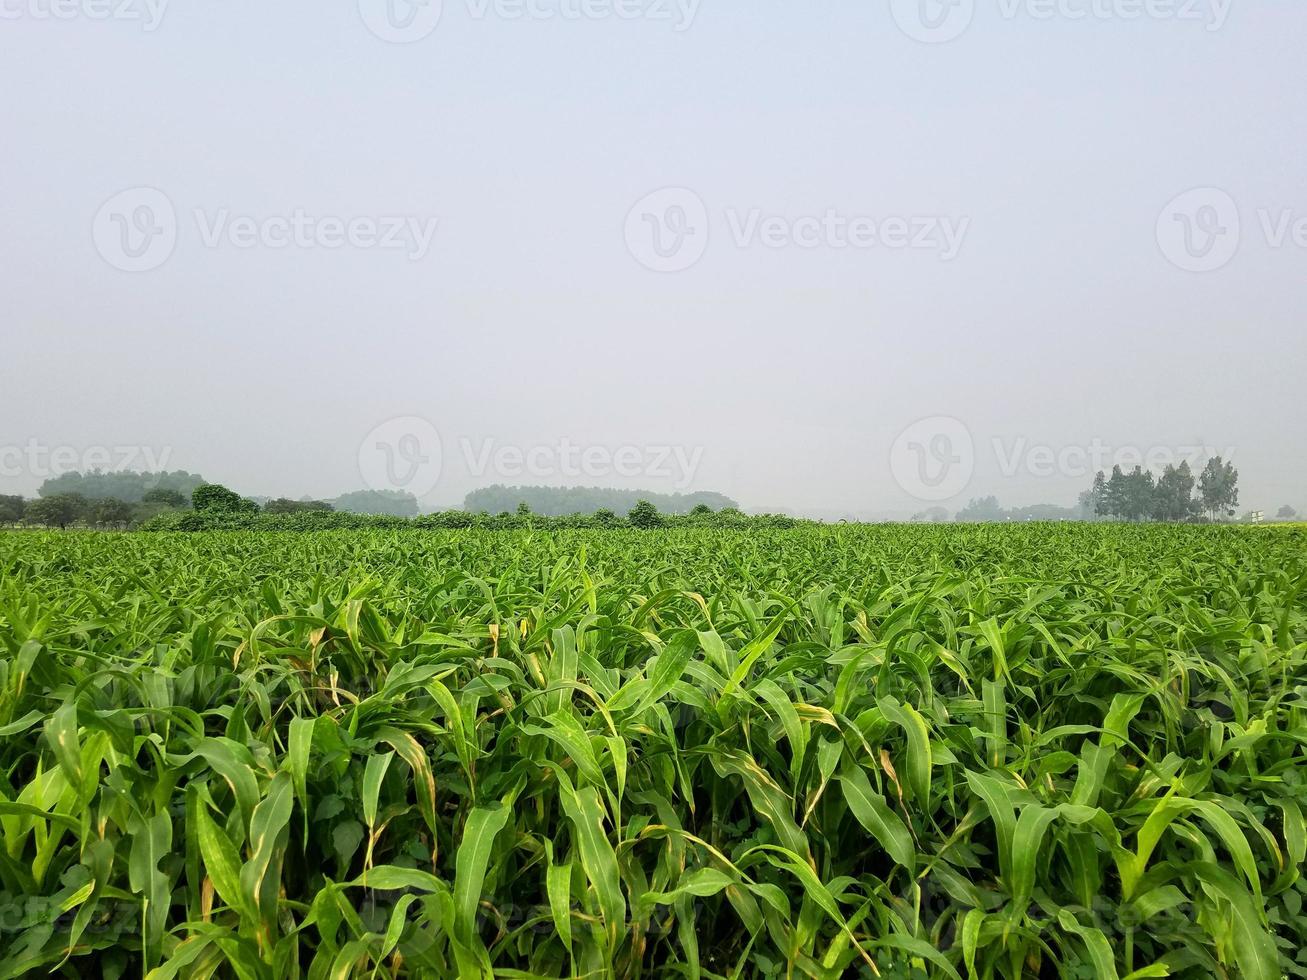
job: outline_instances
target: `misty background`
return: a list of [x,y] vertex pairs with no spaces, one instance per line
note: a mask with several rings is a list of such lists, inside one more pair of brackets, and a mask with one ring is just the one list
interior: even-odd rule
[[[1307,208],[1307,91],[1301,83],[1307,8],[1284,3],[1176,3],[1174,16],[1129,17],[1127,0],[1100,16],[1070,0],[1044,20],[1038,3],[981,2],[960,37],[931,44],[902,29],[903,3],[835,1],[810,10],[768,0],[635,4],[639,17],[573,17],[548,0],[531,7],[446,0],[430,33],[402,44],[378,37],[372,2],[171,4],[132,21],[80,0],[55,17],[49,0],[0,0],[0,298],[0,447],[8,448],[0,492],[32,494],[47,476],[25,447],[123,447],[253,495],[330,497],[365,485],[359,448],[394,419],[420,418],[439,434],[440,468],[424,506],[451,506],[482,485],[532,483],[720,491],[749,508],[828,516],[900,516],[993,493],[1005,504],[1073,503],[1092,478],[1078,457],[1133,447],[1160,460],[1227,454],[1240,469],[1241,508],[1307,507],[1307,401],[1303,395]],[[175,244],[156,268],[127,272],[105,257],[101,210],[117,195],[144,187],[160,192],[175,210]],[[268,243],[268,221],[297,215],[398,224],[412,247]],[[1191,216],[1198,232],[1230,231],[1227,199],[1237,208],[1238,246],[1209,272],[1182,268],[1165,233],[1172,201],[1204,188]],[[952,427],[942,455],[966,469],[950,497],[924,500],[901,471],[903,435],[928,420],[915,444],[929,464],[935,419]],[[685,268],[658,270],[660,256],[687,226],[707,245]],[[607,460],[608,472],[568,477],[557,463],[563,442]],[[854,219],[875,223],[876,245],[839,246]],[[666,187],[680,195],[656,200],[647,242],[639,204]],[[556,471],[512,470],[513,449]],[[891,244],[895,218],[919,244]],[[640,454],[634,473],[614,461],[624,448]],[[1032,449],[1063,457],[1049,472]]]

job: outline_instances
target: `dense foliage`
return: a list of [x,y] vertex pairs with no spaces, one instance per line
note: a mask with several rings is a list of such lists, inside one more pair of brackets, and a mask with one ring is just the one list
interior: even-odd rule
[[129,503],[138,503],[149,498],[151,491],[170,490],[188,499],[192,491],[206,482],[200,475],[180,470],[169,472],[140,472],[129,470],[92,470],[84,473],[76,471],[65,472],[44,480],[38,491],[39,496],[48,497],[63,494],[75,494],[88,499],[111,498]]
[[275,514],[286,514],[313,511],[331,512],[335,509],[331,503],[319,500],[292,500],[284,497],[270,500],[262,504],[261,509],[264,513]]
[[1196,479],[1187,460],[1178,465],[1166,465],[1159,477],[1137,465],[1128,474],[1119,466],[1114,466],[1110,478],[1099,470],[1090,490],[1082,496],[1082,503],[1099,516],[1134,521],[1148,520],[1173,522],[1193,520],[1204,513],[1210,521],[1223,516],[1233,516],[1239,500],[1238,472],[1232,464],[1217,456],[1209,459]]
[[1307,803],[1307,536],[1299,529],[1061,525],[559,531],[408,530],[310,534],[0,533],[0,908],[0,976],[292,977],[413,976],[1212,977],[1307,976],[1303,808]]
[[418,529],[557,530],[635,528],[649,530],[673,526],[683,527],[790,528],[809,523],[783,515],[746,515],[736,510],[713,512],[703,508],[684,515],[662,515],[648,502],[640,501],[625,518],[610,511],[553,517],[534,514],[525,509],[497,514],[444,511],[409,519],[383,514],[362,514],[308,510],[289,512],[236,512],[192,511],[163,513],[142,524],[140,529],[147,532],[236,530],[297,532],[352,529],[356,530],[414,528]]
[[399,517],[414,517],[419,513],[419,504],[417,498],[411,493],[400,491],[359,490],[343,494],[330,502],[337,511],[369,515],[383,515]]
[[250,499],[241,497],[238,493],[224,486],[216,484],[205,484],[196,488],[191,495],[192,507],[196,512],[213,514],[230,513],[238,514],[243,513],[251,514],[258,513],[260,509],[257,503]]

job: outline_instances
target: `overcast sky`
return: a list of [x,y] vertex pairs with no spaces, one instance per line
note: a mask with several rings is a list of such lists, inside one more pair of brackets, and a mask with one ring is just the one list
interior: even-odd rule
[[1307,319],[1307,4],[1234,0],[840,0],[804,6],[772,0],[498,0],[315,0],[0,0],[0,492],[32,492],[53,469],[104,461],[195,470],[248,494],[328,496],[389,480],[436,507],[492,482],[722,490],[751,508],[902,514],[993,492],[1006,505],[1073,501],[1098,464],[1145,454],[1151,464],[1233,450],[1246,507],[1307,506],[1307,400],[1303,393]]

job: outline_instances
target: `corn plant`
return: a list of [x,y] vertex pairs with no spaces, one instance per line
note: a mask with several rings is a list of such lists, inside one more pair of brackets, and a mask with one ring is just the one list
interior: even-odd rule
[[576,977],[1273,978],[1307,976],[1304,860],[1307,855],[1307,533],[1300,529],[1083,525],[527,532],[385,530],[308,533],[0,533],[0,977]]

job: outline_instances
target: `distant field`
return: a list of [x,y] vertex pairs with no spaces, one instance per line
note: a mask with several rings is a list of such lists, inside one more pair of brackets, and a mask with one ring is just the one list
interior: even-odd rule
[[1234,527],[1026,524],[663,531],[383,531],[303,533],[0,533],[0,976],[353,977],[1243,977],[1307,976],[1307,885],[1307,530],[1255,535]]

